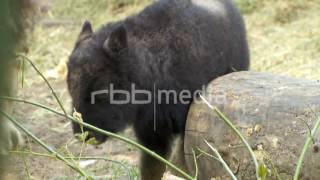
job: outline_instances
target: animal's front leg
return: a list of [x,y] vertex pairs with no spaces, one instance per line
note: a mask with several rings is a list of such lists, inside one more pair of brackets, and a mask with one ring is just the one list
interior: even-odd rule
[[158,160],[144,153],[142,153],[140,161],[140,166],[141,180],[161,180],[166,169],[166,165],[164,164]]
[[[165,126],[159,126],[155,131],[152,126],[146,126],[145,122],[140,124],[136,124],[135,129],[136,134],[141,144],[158,154],[164,158],[169,157],[171,149],[172,135],[170,128],[166,128]],[[161,180],[166,169],[166,165],[158,160],[143,152],[140,159],[140,171],[142,180]]]

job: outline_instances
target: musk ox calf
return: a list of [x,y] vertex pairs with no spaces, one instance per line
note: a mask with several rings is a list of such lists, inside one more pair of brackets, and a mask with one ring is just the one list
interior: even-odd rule
[[[186,118],[190,104],[194,98],[193,94],[213,79],[234,71],[248,70],[249,64],[249,54],[244,22],[242,17],[233,0],[160,0],[147,7],[140,13],[117,22],[107,24],[94,33],[89,22],[85,22],[82,29],[68,63],[68,86],[73,102],[73,107],[82,114],[83,120],[88,123],[111,132],[118,132],[132,125],[140,143],[166,158],[170,153],[172,141],[176,136],[184,134]],[[165,170],[165,165],[147,155],[142,153],[140,165],[142,180],[160,180]],[[90,136],[95,138],[100,142],[104,142],[107,137],[91,131]],[[77,124],[73,124],[74,133],[82,132]]]

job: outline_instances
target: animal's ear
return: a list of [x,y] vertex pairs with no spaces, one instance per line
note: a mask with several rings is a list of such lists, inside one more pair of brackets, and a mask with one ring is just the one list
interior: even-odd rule
[[88,37],[89,35],[90,37],[93,33],[92,26],[90,22],[89,21],[85,21],[82,27],[82,29],[78,38],[80,40],[81,40]]
[[105,52],[115,54],[119,53],[122,50],[126,48],[127,48],[127,35],[125,27],[121,25],[121,26],[118,27],[114,29],[110,35],[105,41],[103,45],[103,48]]

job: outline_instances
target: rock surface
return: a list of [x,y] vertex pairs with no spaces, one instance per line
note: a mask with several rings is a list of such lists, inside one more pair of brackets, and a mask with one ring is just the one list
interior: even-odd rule
[[[309,134],[309,128],[313,128],[317,118],[320,114],[320,82],[286,77],[266,73],[250,72],[237,72],[217,79],[210,83],[206,91],[203,95],[211,104],[223,112],[236,126],[244,135],[254,150],[259,160],[262,160],[267,166],[269,170],[268,179],[278,179],[275,177],[281,177],[281,179],[292,179],[298,158],[301,152],[303,146]],[[199,100],[200,103],[193,103],[190,109],[187,122],[184,144],[184,148],[187,167],[192,172],[194,172],[194,161],[192,150],[199,148],[213,155],[213,153],[203,141],[206,140],[219,151],[223,158],[227,162],[238,179],[255,179],[255,172],[253,162],[247,150],[242,142],[226,123],[212,110],[205,104]],[[199,180],[216,179],[229,179],[230,177],[219,162],[203,154],[197,159],[199,170]],[[320,176],[320,154],[318,145],[320,145],[320,135],[318,132],[314,138],[315,142],[308,152],[305,159],[301,179],[318,179]]]

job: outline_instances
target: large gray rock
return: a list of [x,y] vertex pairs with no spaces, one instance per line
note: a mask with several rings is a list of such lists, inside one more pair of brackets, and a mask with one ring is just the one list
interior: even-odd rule
[[[292,179],[295,169],[297,161],[309,132],[308,125],[311,129],[316,121],[316,113],[320,113],[320,82],[279,76],[266,73],[250,72],[237,72],[217,79],[210,83],[204,96],[212,105],[217,107],[240,129],[247,139],[257,155],[258,159],[262,160],[268,167],[272,175],[267,179],[273,179],[277,175],[284,179]],[[194,172],[194,166],[192,153],[192,149],[199,148],[213,154],[203,140],[207,140],[212,146],[216,147],[239,179],[255,179],[255,172],[253,162],[245,146],[237,136],[216,113],[203,103],[194,103],[190,109],[187,122],[184,144],[184,148],[187,167],[192,172]],[[318,143],[320,143],[320,133],[315,136],[315,144],[311,147],[306,156],[302,175],[302,179],[320,179],[320,153],[318,153]],[[199,176],[199,180],[206,180],[213,177],[219,179],[225,179],[229,176],[223,168],[221,164],[212,158],[203,155],[198,158]]]

